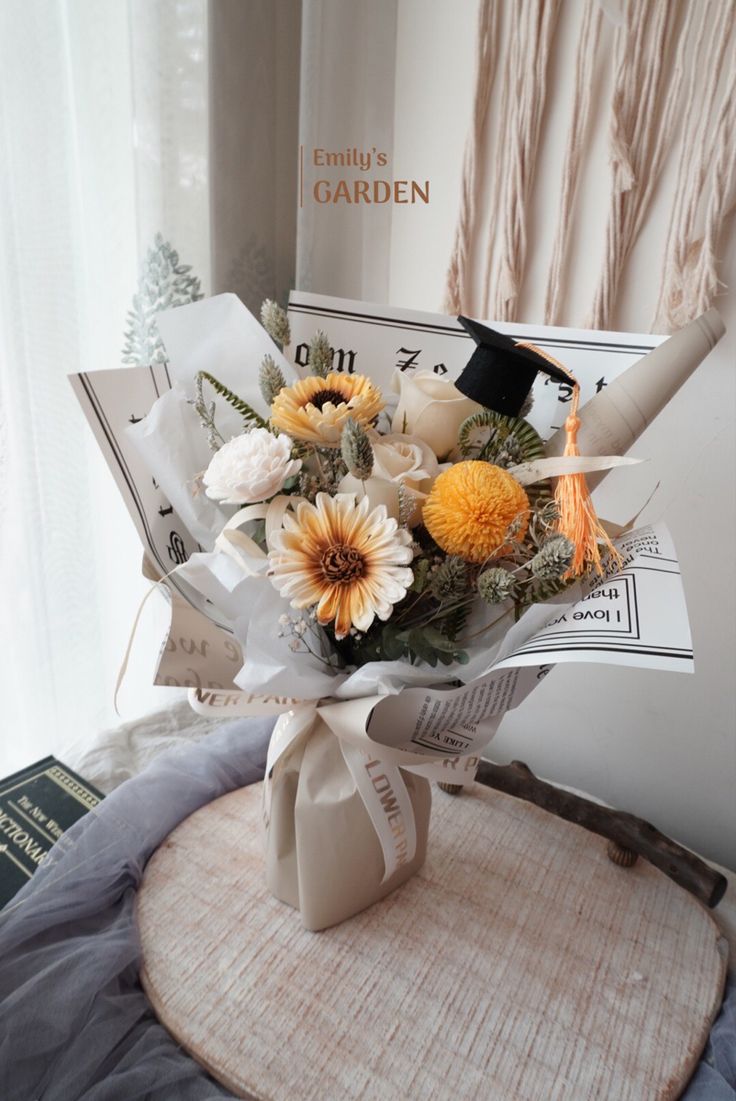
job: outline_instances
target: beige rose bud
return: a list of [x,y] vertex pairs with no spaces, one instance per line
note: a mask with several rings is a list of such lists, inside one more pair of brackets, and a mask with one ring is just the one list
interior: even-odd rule
[[467,417],[482,410],[481,406],[463,395],[451,382],[439,378],[431,372],[419,371],[412,375],[400,373],[400,396],[391,427],[397,432],[406,432],[418,437],[430,446],[438,458],[444,458],[456,447],[459,427]]
[[422,504],[439,472],[439,467],[432,449],[422,440],[415,437],[397,433],[384,436],[371,435],[374,462],[371,476],[363,482],[349,474],[342,479],[338,488],[340,492],[355,493],[358,500],[367,495],[372,509],[381,504],[385,505],[388,514],[399,520],[399,487],[402,483],[417,500],[408,521],[409,527],[419,523],[421,518]]

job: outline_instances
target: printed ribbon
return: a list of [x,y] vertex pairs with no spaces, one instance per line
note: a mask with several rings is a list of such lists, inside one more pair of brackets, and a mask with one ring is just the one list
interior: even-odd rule
[[411,862],[416,852],[416,828],[412,803],[401,773],[401,768],[431,780],[449,779],[458,784],[472,784],[479,760],[477,756],[438,759],[376,743],[367,736],[366,727],[373,708],[385,697],[373,696],[351,701],[303,704],[278,719],[269,745],[264,786],[264,811],[267,821],[270,813],[271,788],[281,762],[310,734],[319,718],[338,739],[344,759],[362,799],[380,843],[384,861],[383,883],[392,876],[401,865]]
[[[384,862],[383,882],[390,878],[400,866],[411,861],[416,853],[416,827],[411,799],[401,772],[401,768],[430,780],[442,780],[464,786],[473,782],[479,761],[476,755],[437,758],[384,745],[369,738],[366,729],[372,710],[385,696],[377,695],[348,701],[301,701],[278,717],[268,748],[263,794],[264,817],[267,823],[270,819],[272,788],[281,767],[309,736],[320,718],[338,739],[344,759],[365,806],[381,846]],[[189,701],[194,710],[203,715],[222,714],[221,709],[206,702],[197,689],[189,689]],[[243,699],[237,712],[241,715],[264,714],[263,704],[242,693]]]

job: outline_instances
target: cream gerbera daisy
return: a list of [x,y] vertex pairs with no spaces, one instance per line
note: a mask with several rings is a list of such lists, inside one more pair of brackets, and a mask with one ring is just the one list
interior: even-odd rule
[[344,638],[353,627],[365,632],[377,617],[388,620],[394,605],[404,598],[414,576],[408,565],[412,560],[411,535],[388,516],[384,504],[370,510],[369,500],[364,497],[356,506],[354,494],[318,494],[314,505],[304,501],[298,505],[296,513],[285,515],[282,529],[270,537],[271,581],[295,609],[316,606],[316,620],[323,626],[334,621],[335,638]]
[[343,426],[349,418],[364,426],[372,422],[384,406],[381,393],[366,376],[331,372],[325,378],[314,376],[303,379],[291,386],[282,388],[273,401],[271,412],[271,423],[293,438],[326,447],[339,447]]

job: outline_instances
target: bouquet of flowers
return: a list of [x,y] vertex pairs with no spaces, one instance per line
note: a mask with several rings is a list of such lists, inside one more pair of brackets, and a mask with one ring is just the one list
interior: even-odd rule
[[[637,460],[578,453],[578,384],[563,365],[537,349],[462,317],[476,350],[455,384],[430,374],[398,375],[390,392],[383,392],[368,375],[335,370],[329,336],[316,332],[300,377],[287,378],[279,348],[290,344],[288,315],[271,301],[264,303],[260,320],[276,346],[256,366],[262,405],[246,400],[219,377],[214,364],[197,372],[188,397],[164,395],[130,434],[153,475],[179,494],[181,515],[190,515],[189,531],[205,546],[171,571],[243,653],[233,684],[242,699],[241,714],[272,712],[279,716],[271,739],[264,792],[267,880],[274,895],[300,910],[305,927],[318,930],[345,919],[400,886],[424,861],[430,810],[430,778],[468,783],[505,710],[518,704],[550,668],[534,660],[514,663],[510,656],[550,619],[549,601],[568,607],[635,555],[635,542],[614,544],[593,510],[584,475]],[[539,370],[572,388],[564,454],[553,457],[527,419],[532,385]],[[193,466],[205,440],[209,462]]]
[[[594,568],[602,572],[597,542],[589,560],[564,532],[559,507],[536,460],[544,458],[544,443],[527,421],[487,409],[461,393],[453,383],[437,378],[400,379],[401,393],[391,412],[386,398],[367,376],[331,372],[329,340],[320,331],[313,341],[307,375],[289,385],[268,356],[260,368],[260,388],[269,411],[265,419],[211,376],[199,376],[198,386],[207,381],[244,416],[244,432],[226,441],[217,432],[214,406],[198,396],[197,409],[214,454],[200,482],[206,495],[224,505],[241,506],[226,525],[225,537],[246,562],[260,552],[264,558],[263,579],[289,601],[290,611],[277,618],[279,635],[289,634],[292,653],[310,653],[330,678],[375,662],[443,665],[452,680],[469,661],[467,646],[485,646],[499,622],[519,617],[529,605],[548,599],[571,579]],[[263,309],[264,324],[274,337],[288,338],[287,315],[269,301]],[[432,417],[422,416],[422,383],[431,390]],[[252,524],[252,536],[234,535]],[[267,534],[267,518],[280,517]],[[602,528],[599,535],[613,549]]]

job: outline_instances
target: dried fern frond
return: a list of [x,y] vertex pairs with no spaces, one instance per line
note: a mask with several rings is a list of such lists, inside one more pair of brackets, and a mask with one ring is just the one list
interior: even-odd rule
[[251,406],[212,375],[205,371],[200,371],[197,376],[197,381],[202,380],[207,381],[217,394],[230,404],[243,418],[251,427],[267,427],[267,423]]

